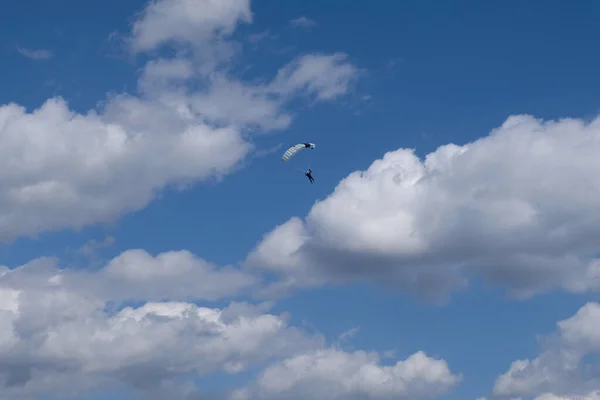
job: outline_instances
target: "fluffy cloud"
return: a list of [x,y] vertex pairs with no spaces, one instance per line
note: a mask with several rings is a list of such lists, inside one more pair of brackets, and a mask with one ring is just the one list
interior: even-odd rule
[[138,52],[151,51],[162,45],[172,42],[197,45],[201,46],[210,43],[218,37],[231,35],[240,22],[252,22],[252,16],[250,8],[250,0],[160,0],[150,2],[132,26],[131,47]]
[[[66,396],[124,385],[144,394],[144,398],[176,379],[222,371],[236,373],[275,357],[290,356],[322,346],[322,337],[309,335],[287,325],[285,315],[267,314],[267,305],[255,306],[243,303],[233,303],[223,309],[202,307],[188,302],[176,301],[144,301],[150,298],[202,298],[215,299],[235,292],[236,288],[248,283],[244,276],[233,271],[217,270],[186,252],[165,253],[154,258],[141,251],[129,251],[112,260],[104,269],[97,272],[57,269],[51,260],[39,259],[13,270],[5,268],[0,271],[0,397],[7,399],[34,398],[40,395]],[[143,306],[114,309],[110,302],[131,297],[143,300]]]
[[25,235],[67,227],[78,228],[91,223],[110,221],[124,213],[141,209],[154,197],[156,191],[170,184],[222,175],[230,172],[251,148],[234,127],[217,128],[209,126],[192,117],[182,118],[173,107],[165,107],[157,102],[144,102],[136,98],[120,98],[111,104],[107,115],[101,116],[94,113],[79,115],[69,110],[66,103],[60,99],[50,99],[40,108],[29,113],[22,107],[12,104],[0,107],[0,240],[6,240]]
[[179,377],[208,374],[216,371],[239,372],[252,365],[282,354],[292,354],[300,349],[314,347],[315,340],[288,326],[281,317],[267,314],[253,315],[228,315],[229,309],[224,310],[199,307],[193,304],[172,302],[148,303],[138,308],[128,307],[110,316],[87,299],[59,292],[38,298],[35,293],[21,293],[18,304],[8,304],[3,307],[19,307],[19,312],[3,309],[0,348],[2,359],[0,370],[4,383],[0,389],[3,398],[22,396],[51,395],[59,396],[124,384],[137,390],[151,391],[155,385]]
[[290,358],[268,367],[261,375],[255,385],[236,391],[231,396],[232,400],[265,399],[296,399],[300,400],[321,399],[421,399],[434,397],[445,393],[461,380],[461,376],[452,374],[445,361],[431,358],[422,352],[417,352],[404,361],[398,361],[395,365],[387,366],[379,365],[379,354],[360,351],[349,353],[333,348],[315,351]]
[[252,129],[265,131],[286,128],[294,117],[285,107],[294,96],[307,94],[322,100],[331,100],[346,93],[359,71],[341,55],[306,55],[283,67],[275,77],[262,83],[248,83],[231,77],[226,67],[219,67],[221,58],[213,57],[220,47],[230,42],[229,36],[240,21],[251,22],[250,1],[160,0],[152,2],[136,17],[129,40],[135,51],[148,51],[172,43],[193,43],[192,50],[170,58],[152,58],[141,70],[138,96],[123,93],[110,97],[99,110],[81,114],[73,112],[62,98],[51,98],[33,112],[15,104],[0,105],[0,240],[8,241],[23,236],[68,228],[79,228],[93,223],[114,221],[122,215],[145,207],[159,191],[172,186],[181,187],[211,178],[219,179],[237,169],[244,158],[253,150],[248,134]]
[[[202,389],[192,384],[194,377],[220,372],[234,374],[271,362],[255,382],[230,394],[232,398],[296,398],[306,400],[326,396],[332,398],[425,398],[445,393],[461,380],[461,376],[453,374],[445,361],[429,357],[421,351],[393,365],[381,365],[379,354],[360,351],[350,353],[327,346],[322,336],[307,333],[287,323],[287,316],[268,313],[269,304],[232,303],[224,308],[203,307],[188,301],[202,299],[214,300],[233,295],[254,282],[252,278],[231,268],[217,268],[185,251],[164,253],[154,257],[141,250],[129,250],[109,261],[105,267],[96,271],[58,268],[55,260],[40,258],[16,269],[0,268],[0,396],[4,399],[33,399],[40,395],[64,397],[89,394],[97,390],[125,387],[139,394],[145,399],[160,399],[167,395],[175,400],[202,398]],[[122,301],[136,299],[142,305],[121,307]]]
[[537,396],[536,400],[560,400],[583,399],[588,400],[599,399],[600,393],[596,391],[600,384],[599,374],[600,365],[592,358],[600,354],[600,303],[590,302],[584,306],[573,316],[565,320],[558,322],[558,331],[556,336],[552,338],[538,357],[532,360],[518,360],[512,363],[508,371],[498,378],[493,389],[494,395],[500,397]]
[[482,276],[491,282],[505,286],[513,295],[522,297],[559,287],[576,293],[600,289],[600,262],[593,257],[600,252],[596,238],[600,235],[600,181],[598,177],[600,142],[600,118],[587,123],[577,119],[544,122],[525,115],[509,117],[504,124],[487,136],[463,146],[451,144],[442,146],[421,160],[409,148],[391,151],[364,171],[354,172],[341,181],[330,196],[314,205],[305,219],[294,217],[269,233],[249,256],[245,265],[278,273],[283,277],[277,288],[369,279],[374,282],[438,299],[466,285],[468,275]]
[[129,250],[110,261],[106,268],[95,277],[104,281],[100,287],[110,287],[112,299],[117,298],[141,299],[154,298],[174,298],[183,299],[191,297],[212,300],[240,294],[258,282],[254,277],[231,267],[219,268],[196,256],[187,251],[177,251],[160,254],[154,257],[142,250]]
[[96,270],[69,268],[59,268],[58,260],[51,258],[40,258],[13,269],[2,267],[0,282],[16,288],[25,288],[29,290],[64,290],[70,293],[77,293],[83,297],[87,295],[110,302],[149,300],[190,300],[188,299],[214,301],[229,297],[242,295],[259,282],[256,277],[229,266],[218,267],[184,250],[167,252],[154,256],[142,250],[128,250],[109,261],[104,267]]

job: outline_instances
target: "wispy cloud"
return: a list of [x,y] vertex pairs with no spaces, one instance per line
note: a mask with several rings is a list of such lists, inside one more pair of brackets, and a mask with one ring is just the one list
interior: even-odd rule
[[104,240],[100,241],[93,239],[85,243],[83,246],[76,250],[76,252],[85,256],[89,257],[93,256],[96,251],[100,249],[111,247],[115,242],[115,238],[111,236],[107,236]]
[[338,338],[339,341],[344,341],[349,339],[353,337],[357,334],[360,329],[360,327],[354,327],[340,334]]
[[267,30],[264,31],[259,33],[252,34],[248,36],[248,41],[255,45],[263,41],[270,39],[276,39],[278,35],[272,34]]
[[17,47],[17,51],[18,49],[19,53],[28,58],[36,60],[46,60],[52,58],[54,54],[50,51],[45,49],[29,49],[18,46]]
[[292,27],[299,28],[309,28],[315,25],[316,25],[316,21],[310,19],[304,16],[302,16],[297,18],[290,21],[289,23]]

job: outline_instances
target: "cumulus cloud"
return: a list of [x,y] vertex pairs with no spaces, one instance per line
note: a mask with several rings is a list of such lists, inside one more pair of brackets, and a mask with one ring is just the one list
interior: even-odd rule
[[150,3],[135,19],[129,41],[135,51],[149,51],[164,45],[183,43],[192,44],[192,50],[165,58],[151,58],[141,69],[138,85],[140,96],[124,93],[110,96],[100,109],[81,114],[72,111],[62,98],[51,98],[32,112],[17,104],[0,104],[0,240],[9,241],[19,237],[68,228],[77,229],[90,224],[112,222],[124,214],[142,209],[161,191],[171,187],[182,187],[208,179],[220,179],[236,170],[254,149],[249,134],[255,131],[268,131],[287,128],[294,116],[286,107],[294,96],[308,95],[329,101],[347,93],[357,69],[338,55],[306,55],[281,68],[276,77],[258,82],[247,82],[234,78],[225,67],[218,67],[220,58],[206,55],[205,49],[223,45],[240,21],[251,22],[250,1],[158,0]]
[[558,333],[550,339],[540,355],[532,360],[527,359],[514,361],[507,372],[501,375],[496,381],[493,390],[494,395],[498,397],[538,396],[535,400],[562,400],[581,399],[590,400],[599,398],[600,394],[597,390],[600,385],[599,373],[600,365],[592,358],[600,354],[600,303],[590,302],[577,311],[575,315],[565,320],[558,322]]
[[103,313],[100,305],[71,293],[54,292],[39,298],[36,293],[20,293],[18,303],[3,306],[18,308],[18,312],[3,309],[0,348],[1,357],[0,374],[5,382],[0,389],[3,398],[48,395],[62,396],[109,388],[124,384],[139,391],[151,392],[155,386],[179,377],[209,374],[216,371],[237,372],[275,356],[294,353],[300,349],[313,347],[315,340],[288,326],[282,317],[268,314],[252,315],[228,315],[231,309],[215,309],[177,302],[149,303],[137,308],[127,307],[114,314]]
[[[226,269],[218,269],[186,252],[170,252],[153,257],[142,251],[127,251],[109,262],[107,266],[99,271],[59,269],[53,259],[38,259],[16,269],[0,268],[0,397],[7,399],[36,398],[41,395],[56,396],[80,395],[98,389],[108,389],[124,385],[149,397],[150,393],[167,388],[173,380],[218,372],[237,373],[276,357],[289,356],[323,346],[321,336],[309,335],[287,324],[285,315],[268,314],[268,304],[260,305],[233,303],[224,308],[203,307],[182,299],[215,299],[234,294],[240,287],[253,282],[241,273]],[[110,304],[133,297],[144,305],[121,307]]]
[[229,173],[251,148],[234,127],[214,128],[191,117],[187,120],[176,114],[177,110],[134,98],[117,99],[109,107],[108,114],[101,116],[91,112],[85,115],[73,113],[63,100],[58,98],[46,101],[42,107],[29,113],[23,107],[13,104],[0,107],[0,220],[0,240],[8,240],[20,236],[68,227],[78,229],[89,223],[111,221],[124,213],[141,209],[153,199],[157,190],[174,183],[189,180],[198,180]]
[[431,358],[422,352],[417,352],[405,360],[389,366],[380,364],[380,355],[361,351],[349,353],[333,348],[319,350],[289,358],[266,368],[254,385],[236,391],[231,395],[232,400],[267,399],[296,399],[300,400],[321,399],[421,399],[434,397],[446,393],[461,380],[461,376],[453,374],[445,361]]
[[72,268],[61,268],[57,259],[44,257],[29,262],[16,268],[5,270],[0,278],[0,283],[6,283],[19,288],[24,287],[34,290],[64,290],[115,302],[147,300],[187,300],[192,299],[214,301],[233,296],[242,295],[259,282],[256,277],[230,266],[219,267],[185,250],[161,253],[154,256],[143,250],[133,249],[126,251],[115,257],[104,266],[96,270]]
[[294,217],[268,233],[246,260],[246,266],[279,273],[282,279],[273,289],[317,285],[327,282],[348,282],[358,278],[439,300],[467,285],[469,276],[481,276],[490,282],[506,287],[511,295],[524,297],[559,287],[575,293],[600,289],[600,261],[593,256],[600,251],[596,238],[600,235],[600,181],[598,177],[600,142],[600,117],[588,122],[577,119],[543,121],[524,115],[511,117],[488,136],[462,146],[451,144],[440,147],[421,161],[410,148],[391,151],[364,171],[353,172],[339,183],[331,195],[314,205],[305,219]]
[[130,39],[133,50],[139,52],[144,52],[153,50],[160,46],[173,42],[201,46],[212,42],[218,38],[231,35],[240,22],[251,23],[252,17],[249,0],[160,0],[150,2],[139,15],[133,25]]
[[257,283],[256,278],[232,267],[226,267],[218,268],[214,265],[186,251],[176,251],[160,254],[155,257],[142,250],[129,250],[110,261],[106,268],[101,273],[101,278],[107,281],[106,287],[110,287],[112,298],[116,297],[116,293],[122,293],[117,298],[176,298],[183,299],[193,297],[197,297],[209,300],[216,300],[221,298],[239,294]]
[[[33,399],[40,395],[61,397],[77,396],[124,386],[146,399],[160,399],[167,395],[176,400],[202,398],[202,388],[192,384],[194,377],[219,372],[233,374],[267,365],[255,382],[230,393],[233,399],[316,398],[367,398],[380,399],[403,398],[426,398],[444,393],[460,382],[461,376],[451,372],[445,360],[431,358],[421,351],[392,365],[382,365],[378,353],[361,351],[347,352],[327,345],[322,335],[308,333],[288,324],[288,316],[269,313],[270,304],[253,304],[233,302],[222,309],[195,304],[202,299],[215,300],[234,295],[253,282],[252,278],[231,268],[217,268],[185,251],[164,253],[154,256],[140,250],[129,250],[109,261],[105,267],[95,271],[57,267],[56,260],[41,257],[13,270],[0,266],[0,396],[4,399]],[[124,301],[133,299],[142,305],[127,305]]]

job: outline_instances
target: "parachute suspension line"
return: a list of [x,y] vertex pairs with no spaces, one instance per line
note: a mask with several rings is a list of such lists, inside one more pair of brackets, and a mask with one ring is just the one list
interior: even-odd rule
[[[305,149],[313,150],[317,146],[313,143],[307,142],[303,142],[305,143],[301,143],[294,145],[290,146],[284,153],[281,158],[282,161],[286,163],[299,152]],[[308,172],[311,167],[309,162],[307,169],[302,169],[297,166],[294,167],[298,170],[301,171],[308,176]]]

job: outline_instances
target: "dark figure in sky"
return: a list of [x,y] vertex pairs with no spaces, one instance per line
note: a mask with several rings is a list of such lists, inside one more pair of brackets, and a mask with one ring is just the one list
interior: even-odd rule
[[311,144],[309,143],[303,143],[305,147],[306,148],[310,148],[311,146]]
[[308,178],[312,185],[313,181],[314,183],[314,178],[312,177],[312,173],[311,169],[308,169],[305,173],[305,174]]

